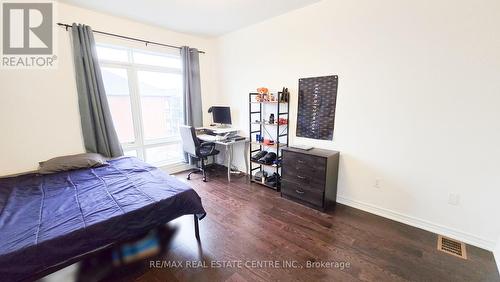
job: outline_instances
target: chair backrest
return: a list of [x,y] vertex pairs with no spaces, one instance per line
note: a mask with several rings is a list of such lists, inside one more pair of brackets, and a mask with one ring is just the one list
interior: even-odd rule
[[200,143],[197,137],[196,138],[195,130],[192,126],[188,126],[182,125],[179,128],[183,146],[184,153],[185,152],[193,156],[196,156],[196,150],[200,145]]

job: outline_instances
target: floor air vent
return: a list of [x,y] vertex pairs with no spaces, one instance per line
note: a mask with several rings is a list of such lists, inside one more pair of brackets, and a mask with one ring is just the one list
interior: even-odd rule
[[437,245],[438,250],[439,250],[451,255],[465,259],[467,259],[466,251],[466,247],[465,243],[439,235],[438,238],[438,247]]

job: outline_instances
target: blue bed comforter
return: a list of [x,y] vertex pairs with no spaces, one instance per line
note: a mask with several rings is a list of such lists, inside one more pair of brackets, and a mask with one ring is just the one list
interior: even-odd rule
[[97,168],[76,170],[48,175],[29,174],[15,177],[0,179],[0,280],[23,280],[33,274],[77,256],[115,242],[129,238],[183,215],[194,214],[201,218],[206,214],[197,193],[185,184],[173,177],[135,158],[126,157],[109,161],[110,165]]

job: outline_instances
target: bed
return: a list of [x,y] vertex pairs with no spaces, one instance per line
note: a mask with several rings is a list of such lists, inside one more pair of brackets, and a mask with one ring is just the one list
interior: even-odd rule
[[85,254],[135,236],[184,215],[194,214],[196,237],[199,241],[197,221],[206,215],[199,196],[196,192],[184,183],[154,167],[132,157],[124,157],[109,161],[109,165],[96,168],[75,170],[46,175],[30,174],[0,179],[0,276],[4,281],[29,279],[62,265],[66,264]]

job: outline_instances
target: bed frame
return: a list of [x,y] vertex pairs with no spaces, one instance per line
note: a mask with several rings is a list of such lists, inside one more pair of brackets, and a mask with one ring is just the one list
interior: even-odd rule
[[[91,257],[99,252],[116,247],[126,242],[128,240],[122,240],[124,241],[119,241],[106,245],[94,250],[77,256],[69,259],[65,261],[29,276],[26,281],[31,281],[38,280],[48,275],[58,271],[64,268],[80,261],[87,258]],[[195,213],[193,216],[194,220],[195,237],[198,243],[201,244],[201,241],[199,231],[199,221],[198,217]]]

